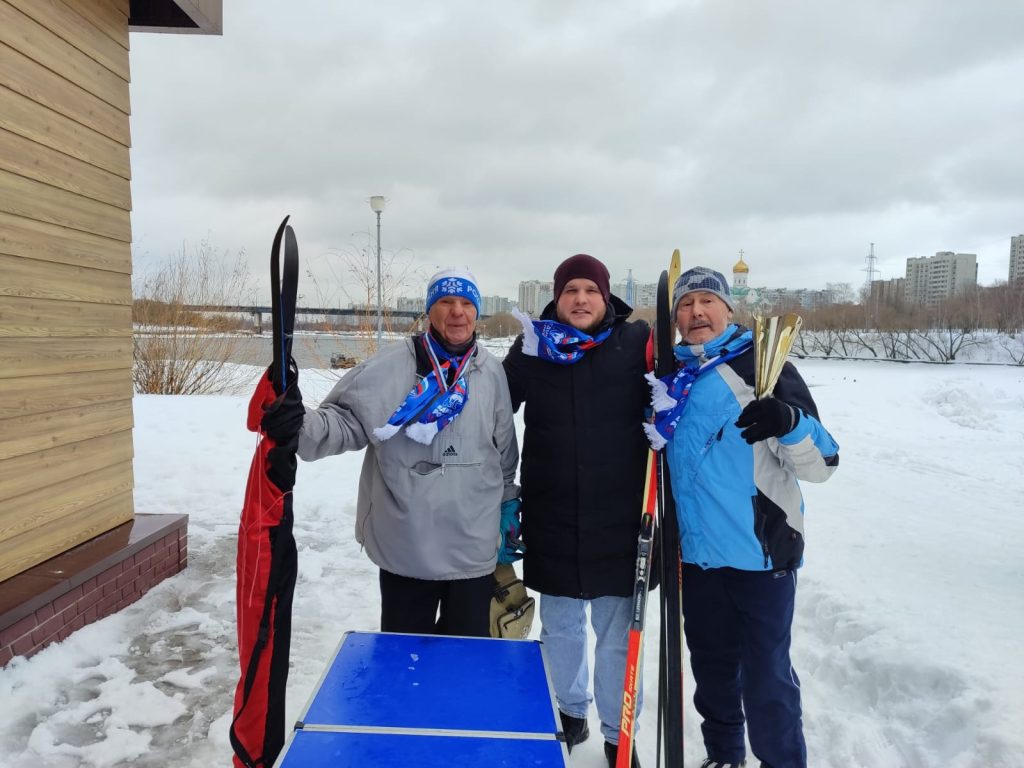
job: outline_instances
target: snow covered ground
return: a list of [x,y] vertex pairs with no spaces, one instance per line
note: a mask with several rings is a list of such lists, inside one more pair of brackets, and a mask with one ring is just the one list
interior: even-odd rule
[[[1024,556],[1024,368],[807,360],[798,363],[818,403],[822,419],[841,445],[840,471],[825,485],[804,485],[807,507],[807,559],[800,578],[793,658],[802,680],[810,764],[816,768],[1008,768],[1024,764]],[[128,608],[27,659],[17,658],[0,671],[0,765],[9,768],[230,765],[227,731],[235,682],[234,587],[235,534],[247,470],[256,438],[244,429],[247,395],[180,397],[140,396],[135,399],[136,501],[138,513],[188,512],[190,567]],[[343,631],[378,628],[377,572],[354,542],[352,530],[360,454],[300,465],[295,497],[300,576],[296,591],[288,720],[297,718]],[[648,693],[638,742],[642,765],[653,768],[657,651],[652,639],[645,655]],[[593,713],[590,740],[573,751],[572,765],[586,768],[605,765]],[[305,401],[316,404],[336,374],[303,371]],[[687,765],[697,766],[703,756],[696,713],[687,710]],[[657,610],[651,612],[648,637],[657,638]]]

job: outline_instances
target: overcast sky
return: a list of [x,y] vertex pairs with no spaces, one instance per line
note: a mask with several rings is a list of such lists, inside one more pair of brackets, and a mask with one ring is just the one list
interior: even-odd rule
[[[291,213],[304,265],[317,279],[304,278],[299,293],[347,304],[336,283],[346,275],[338,254],[375,246],[375,219],[367,200],[378,193],[389,198],[382,220],[382,248],[425,277],[439,265],[466,264],[476,273],[482,293],[515,297],[520,279],[549,279],[562,258],[584,251],[605,260],[614,278],[654,282],[674,248],[681,248],[685,264],[704,264],[729,272],[743,248],[752,286],[822,288],[829,282],[863,283],[869,243],[874,242],[881,278],[904,276],[906,258],[947,250],[978,253],[980,283],[1007,279],[1010,236],[1024,232],[1024,4],[1016,1],[662,0],[362,2],[224,0],[224,36],[132,34],[133,245],[137,272],[206,238],[219,251],[248,253],[255,276],[263,282],[272,235],[283,215]],[[422,283],[401,292],[419,295]]]

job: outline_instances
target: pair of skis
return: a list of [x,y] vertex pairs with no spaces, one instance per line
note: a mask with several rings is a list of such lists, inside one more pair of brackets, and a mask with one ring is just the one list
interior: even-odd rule
[[[643,639],[656,529],[660,529],[661,622],[659,681],[658,751],[660,756],[664,734],[665,766],[681,766],[683,759],[683,684],[681,610],[681,560],[679,547],[680,537],[665,454],[649,450],[636,565],[632,617],[629,632],[619,741],[616,768],[631,768],[636,720],[636,703],[643,653]],[[681,270],[679,250],[675,250],[668,270],[662,272],[659,279],[654,333],[655,347],[655,374],[660,377],[670,374],[674,369],[675,324],[672,309],[671,292]]]
[[[275,444],[269,437],[259,442],[251,465],[239,527],[236,562],[236,616],[240,677],[235,689],[233,717],[229,730],[234,768],[267,768],[274,764],[285,743],[285,695],[289,668],[292,602],[297,575],[297,552],[294,538],[291,484],[283,488],[267,474],[268,456]],[[273,364],[260,381],[250,401],[247,424],[250,431],[261,431],[261,419],[266,410],[278,406],[289,388],[297,383],[298,369],[291,354],[298,283],[298,250],[296,238],[286,216],[275,234],[271,254],[271,276],[273,328]],[[282,238],[284,246],[283,264],[281,256]]]

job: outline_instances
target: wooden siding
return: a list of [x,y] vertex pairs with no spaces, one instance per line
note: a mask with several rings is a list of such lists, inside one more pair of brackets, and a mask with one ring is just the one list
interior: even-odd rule
[[23,217],[42,221],[126,242],[131,240],[129,211],[105,204],[50,185],[0,170],[0,211]]
[[0,339],[0,387],[5,378],[17,373],[22,376],[43,376],[62,373],[70,369],[81,372],[130,368],[132,360],[132,340],[125,337],[62,338],[58,337],[49,339],[45,345],[32,338],[8,337]]
[[124,178],[130,178],[129,153],[128,147],[11,89],[0,86],[0,128],[16,133],[44,146],[55,149],[67,155],[116,174]]
[[0,0],[0,582],[129,520],[133,514],[132,444],[129,70],[127,0]]
[[6,482],[9,478],[5,463],[6,459],[117,433],[129,432],[134,424],[130,400],[119,402],[18,417],[0,423],[0,469]]
[[[132,493],[130,491],[102,501],[90,507],[76,510],[68,519],[58,519],[52,523],[7,539],[0,538],[0,580],[9,578],[51,557],[64,552],[131,519],[133,515]],[[38,557],[38,552],[51,553],[43,557]]]
[[122,119],[126,115],[58,73],[51,70],[6,43],[8,28],[0,27],[0,84],[5,86],[125,145],[130,147],[128,119]]
[[67,229],[62,227],[10,215],[0,212],[0,253],[38,260],[69,264],[128,275],[131,269],[130,244]]
[[17,9],[57,35],[70,46],[96,61],[123,81],[130,81],[128,61],[123,54],[128,48],[128,31],[124,16],[102,2],[88,3],[76,3],[70,7],[59,0],[7,0]]
[[41,487],[51,487],[75,477],[85,476],[112,465],[126,466],[133,457],[131,441],[126,441],[122,432],[20,456],[10,459],[4,464],[5,471],[10,471],[10,476],[0,489],[9,498],[31,493]]
[[130,194],[124,178],[14,133],[0,129],[0,168],[92,200],[106,203],[123,210],[129,210],[131,206]]

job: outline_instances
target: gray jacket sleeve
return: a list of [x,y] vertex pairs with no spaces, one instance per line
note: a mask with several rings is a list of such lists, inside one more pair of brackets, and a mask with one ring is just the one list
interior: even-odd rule
[[358,366],[346,374],[334,387],[317,409],[307,409],[298,444],[298,454],[303,460],[310,461],[350,451],[357,451],[365,448],[368,442],[367,432],[373,427],[365,424],[357,409],[360,402],[367,368]]

